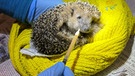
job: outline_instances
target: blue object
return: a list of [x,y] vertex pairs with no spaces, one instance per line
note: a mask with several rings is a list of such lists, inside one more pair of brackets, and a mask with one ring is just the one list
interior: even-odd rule
[[25,22],[27,17],[27,16],[31,3],[33,0],[0,0],[0,13],[4,13],[12,17],[17,19],[18,20],[22,22]]
[[66,66],[65,66],[63,62],[59,62],[57,63],[53,66],[42,72],[37,76],[74,76],[73,72]]
[[33,0],[33,1],[31,5],[27,19],[29,23],[30,23],[35,20],[44,12],[51,8],[52,8],[57,5],[65,3],[61,0]]
[[24,22],[28,22],[30,23],[37,19],[39,16],[40,15],[47,10],[59,4],[63,4],[63,1],[61,0],[0,0],[0,13],[4,13],[20,21],[26,23]]

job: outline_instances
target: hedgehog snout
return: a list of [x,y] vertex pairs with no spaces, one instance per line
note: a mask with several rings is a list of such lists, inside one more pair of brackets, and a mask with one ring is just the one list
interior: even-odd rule
[[80,31],[83,33],[87,33],[91,32],[91,26],[89,25],[90,26],[87,25],[82,26],[84,27],[80,27]]

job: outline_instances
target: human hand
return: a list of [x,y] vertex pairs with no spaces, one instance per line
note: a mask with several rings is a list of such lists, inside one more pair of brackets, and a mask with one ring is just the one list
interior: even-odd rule
[[44,12],[53,7],[57,5],[65,3],[61,0],[33,0],[32,4],[31,5],[27,19],[29,23],[30,23],[35,20]]
[[65,66],[63,62],[59,62],[57,63],[51,67],[46,70],[45,70],[39,74],[37,75],[40,76],[74,76],[73,72],[66,66]]

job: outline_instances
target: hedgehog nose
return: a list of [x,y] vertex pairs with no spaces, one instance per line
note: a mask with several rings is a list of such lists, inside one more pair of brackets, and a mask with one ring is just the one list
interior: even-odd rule
[[85,28],[84,30],[85,32],[89,32],[89,28]]
[[90,31],[90,27],[83,27],[82,30],[82,32],[87,33]]

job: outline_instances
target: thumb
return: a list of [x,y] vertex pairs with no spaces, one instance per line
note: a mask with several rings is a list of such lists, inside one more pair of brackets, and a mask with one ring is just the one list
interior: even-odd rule
[[39,74],[37,75],[40,76],[62,76],[63,72],[65,67],[63,62],[59,62],[57,63],[51,67],[46,70],[45,70]]
[[52,76],[61,76],[63,73],[65,66],[63,62],[59,62],[52,67],[53,68],[54,68],[55,75]]
[[70,70],[70,68],[66,66],[65,65],[65,69],[63,75],[66,76],[74,76],[74,72],[73,74],[72,70]]

